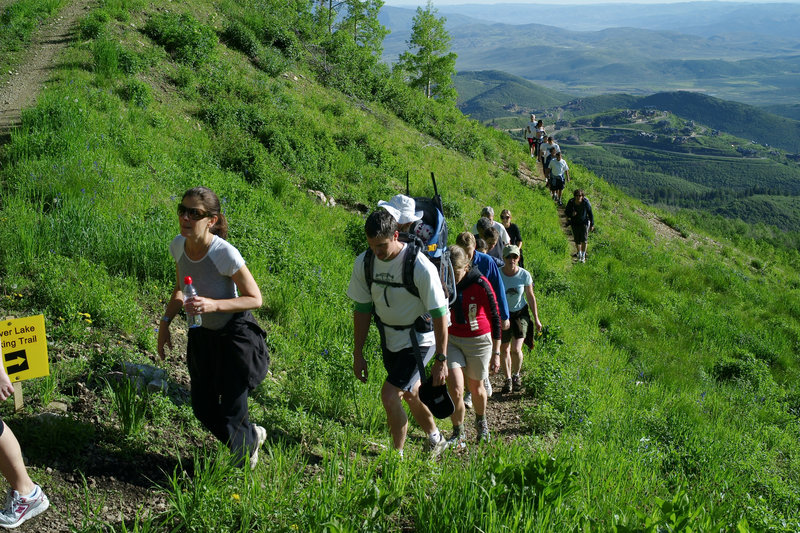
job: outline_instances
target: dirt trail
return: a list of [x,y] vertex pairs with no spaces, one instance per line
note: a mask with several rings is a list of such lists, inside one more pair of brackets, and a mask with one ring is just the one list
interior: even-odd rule
[[[73,39],[77,22],[93,2],[89,0],[75,0],[67,6],[51,21],[40,28],[33,38],[32,42],[17,68],[13,70],[11,76],[0,88],[0,143],[5,142],[14,128],[19,127],[22,109],[33,105],[42,87],[50,75],[58,54]],[[7,0],[0,0],[0,11],[3,7]]]
[[[532,169],[523,163],[519,168],[520,180],[525,184],[531,187],[544,186],[545,182],[543,169],[541,163],[537,161]],[[557,206],[559,216],[560,226],[566,238],[572,246],[571,250],[575,249],[573,235],[568,221],[565,215],[564,206]],[[572,260],[576,260],[575,256]]]

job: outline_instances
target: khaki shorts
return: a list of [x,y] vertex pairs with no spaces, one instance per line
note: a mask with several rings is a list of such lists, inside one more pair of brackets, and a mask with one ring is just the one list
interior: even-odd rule
[[447,356],[449,369],[464,368],[464,372],[467,377],[477,381],[485,379],[489,376],[489,365],[492,354],[492,341],[491,334],[488,333],[477,337],[457,337],[452,335],[448,337],[448,351]]

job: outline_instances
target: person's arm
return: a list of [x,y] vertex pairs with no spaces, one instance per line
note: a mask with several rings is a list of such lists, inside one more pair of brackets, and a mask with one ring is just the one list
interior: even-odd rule
[[[435,342],[435,353],[447,354],[448,333],[447,308],[445,307],[438,310],[431,311],[433,319]],[[448,368],[446,362],[435,361],[431,373],[433,380],[433,384],[436,386],[444,384],[448,374]]]
[[594,222],[592,209],[588,199],[584,198],[584,200],[583,200],[586,204],[587,217],[589,221],[590,225],[590,230],[594,230]]
[[542,325],[539,318],[537,304],[532,284],[525,286],[525,296],[528,304],[533,313],[533,316],[537,330],[538,331],[542,331]]
[[490,361],[490,370],[493,374],[499,371],[500,365],[499,354],[500,356],[501,332],[502,322],[500,316],[499,306],[493,289],[488,280],[480,282],[486,294],[486,307],[490,310],[488,314],[490,318],[492,342],[492,355]]
[[214,312],[232,313],[260,308],[262,304],[262,294],[255,280],[246,265],[242,265],[231,277],[236,285],[239,293],[238,297],[227,299],[214,299],[200,296],[196,296],[187,300],[186,305],[191,311],[191,314],[200,314]]
[[159,322],[157,345],[157,353],[162,360],[166,358],[165,346],[172,350],[173,346],[171,340],[170,325],[175,316],[177,316],[180,310],[183,306],[183,295],[180,282],[180,275],[176,264],[176,284],[168,302],[163,316]]
[[353,360],[353,370],[356,378],[365,383],[368,377],[368,366],[363,354],[363,349],[368,333],[371,321],[371,304],[362,304],[356,303],[353,311],[354,337]]

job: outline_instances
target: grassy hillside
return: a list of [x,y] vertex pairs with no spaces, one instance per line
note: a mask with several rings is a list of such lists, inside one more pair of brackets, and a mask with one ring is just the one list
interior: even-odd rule
[[[407,89],[338,35],[329,36],[301,3],[191,0],[166,10],[160,1],[106,0],[86,14],[79,37],[65,49],[35,107],[24,111],[22,125],[0,149],[0,279],[2,316],[46,315],[52,377],[26,383],[26,409],[16,414],[6,402],[0,413],[19,436],[33,473],[54,501],[50,517],[78,531],[570,531],[743,530],[797,531],[800,502],[800,273],[800,256],[748,238],[735,226],[711,235],[699,230],[688,215],[665,215],[645,207],[576,164],[571,185],[586,189],[598,221],[586,264],[571,264],[571,251],[548,193],[522,184],[518,176],[529,159],[521,145]],[[363,386],[352,377],[351,304],[344,294],[356,253],[364,247],[359,203],[371,206],[403,189],[409,171],[413,194],[430,194],[429,174],[435,172],[452,235],[473,224],[482,205],[511,209],[525,239],[525,260],[535,280],[540,313],[549,330],[525,360],[522,395],[490,400],[489,422],[503,403],[519,406],[510,426],[495,431],[493,442],[431,461],[421,452],[422,433],[414,426],[404,460],[390,452],[379,391],[384,375],[374,328],[366,350],[371,379]],[[253,473],[234,470],[186,405],[184,357],[179,348],[163,363],[154,359],[155,328],[175,275],[166,246],[177,232],[176,201],[187,187],[203,184],[220,192],[232,237],[264,293],[265,305],[256,315],[268,331],[273,373],[251,396],[251,414],[270,432],[261,463]],[[124,361],[157,364],[170,376],[170,394],[127,395],[105,381]],[[36,417],[54,398],[67,404],[67,414]],[[336,198],[336,207],[315,202],[308,188]],[[132,410],[143,426],[128,424]]]

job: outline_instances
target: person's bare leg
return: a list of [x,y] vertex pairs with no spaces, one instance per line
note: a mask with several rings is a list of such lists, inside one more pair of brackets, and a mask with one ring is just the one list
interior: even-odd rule
[[19,443],[16,437],[9,427],[5,425],[2,435],[0,435],[0,471],[12,488],[22,495],[28,495],[33,491],[35,486],[28,474],[24,464]]
[[485,415],[488,399],[483,380],[474,380],[470,378],[467,378],[467,385],[473,397],[473,407],[476,415],[480,416]]
[[426,435],[430,435],[437,431],[437,426],[433,416],[429,409],[423,404],[418,395],[419,387],[421,383],[418,380],[411,392],[403,391],[403,398],[409,407],[412,415],[420,427]]
[[455,410],[451,416],[451,420],[454,427],[462,425],[464,420],[465,412],[465,406],[463,401],[464,385],[464,377],[462,368],[451,368],[447,378],[448,390],[455,406]]
[[381,397],[384,408],[387,414],[387,421],[390,433],[392,437],[394,448],[398,450],[402,451],[406,437],[408,424],[408,419],[405,411],[403,408],[401,399],[403,391],[387,382],[384,382],[381,392]]
[[511,374],[519,374],[521,369],[523,358],[522,346],[524,341],[522,338],[518,339],[515,338],[512,342],[511,349]]

